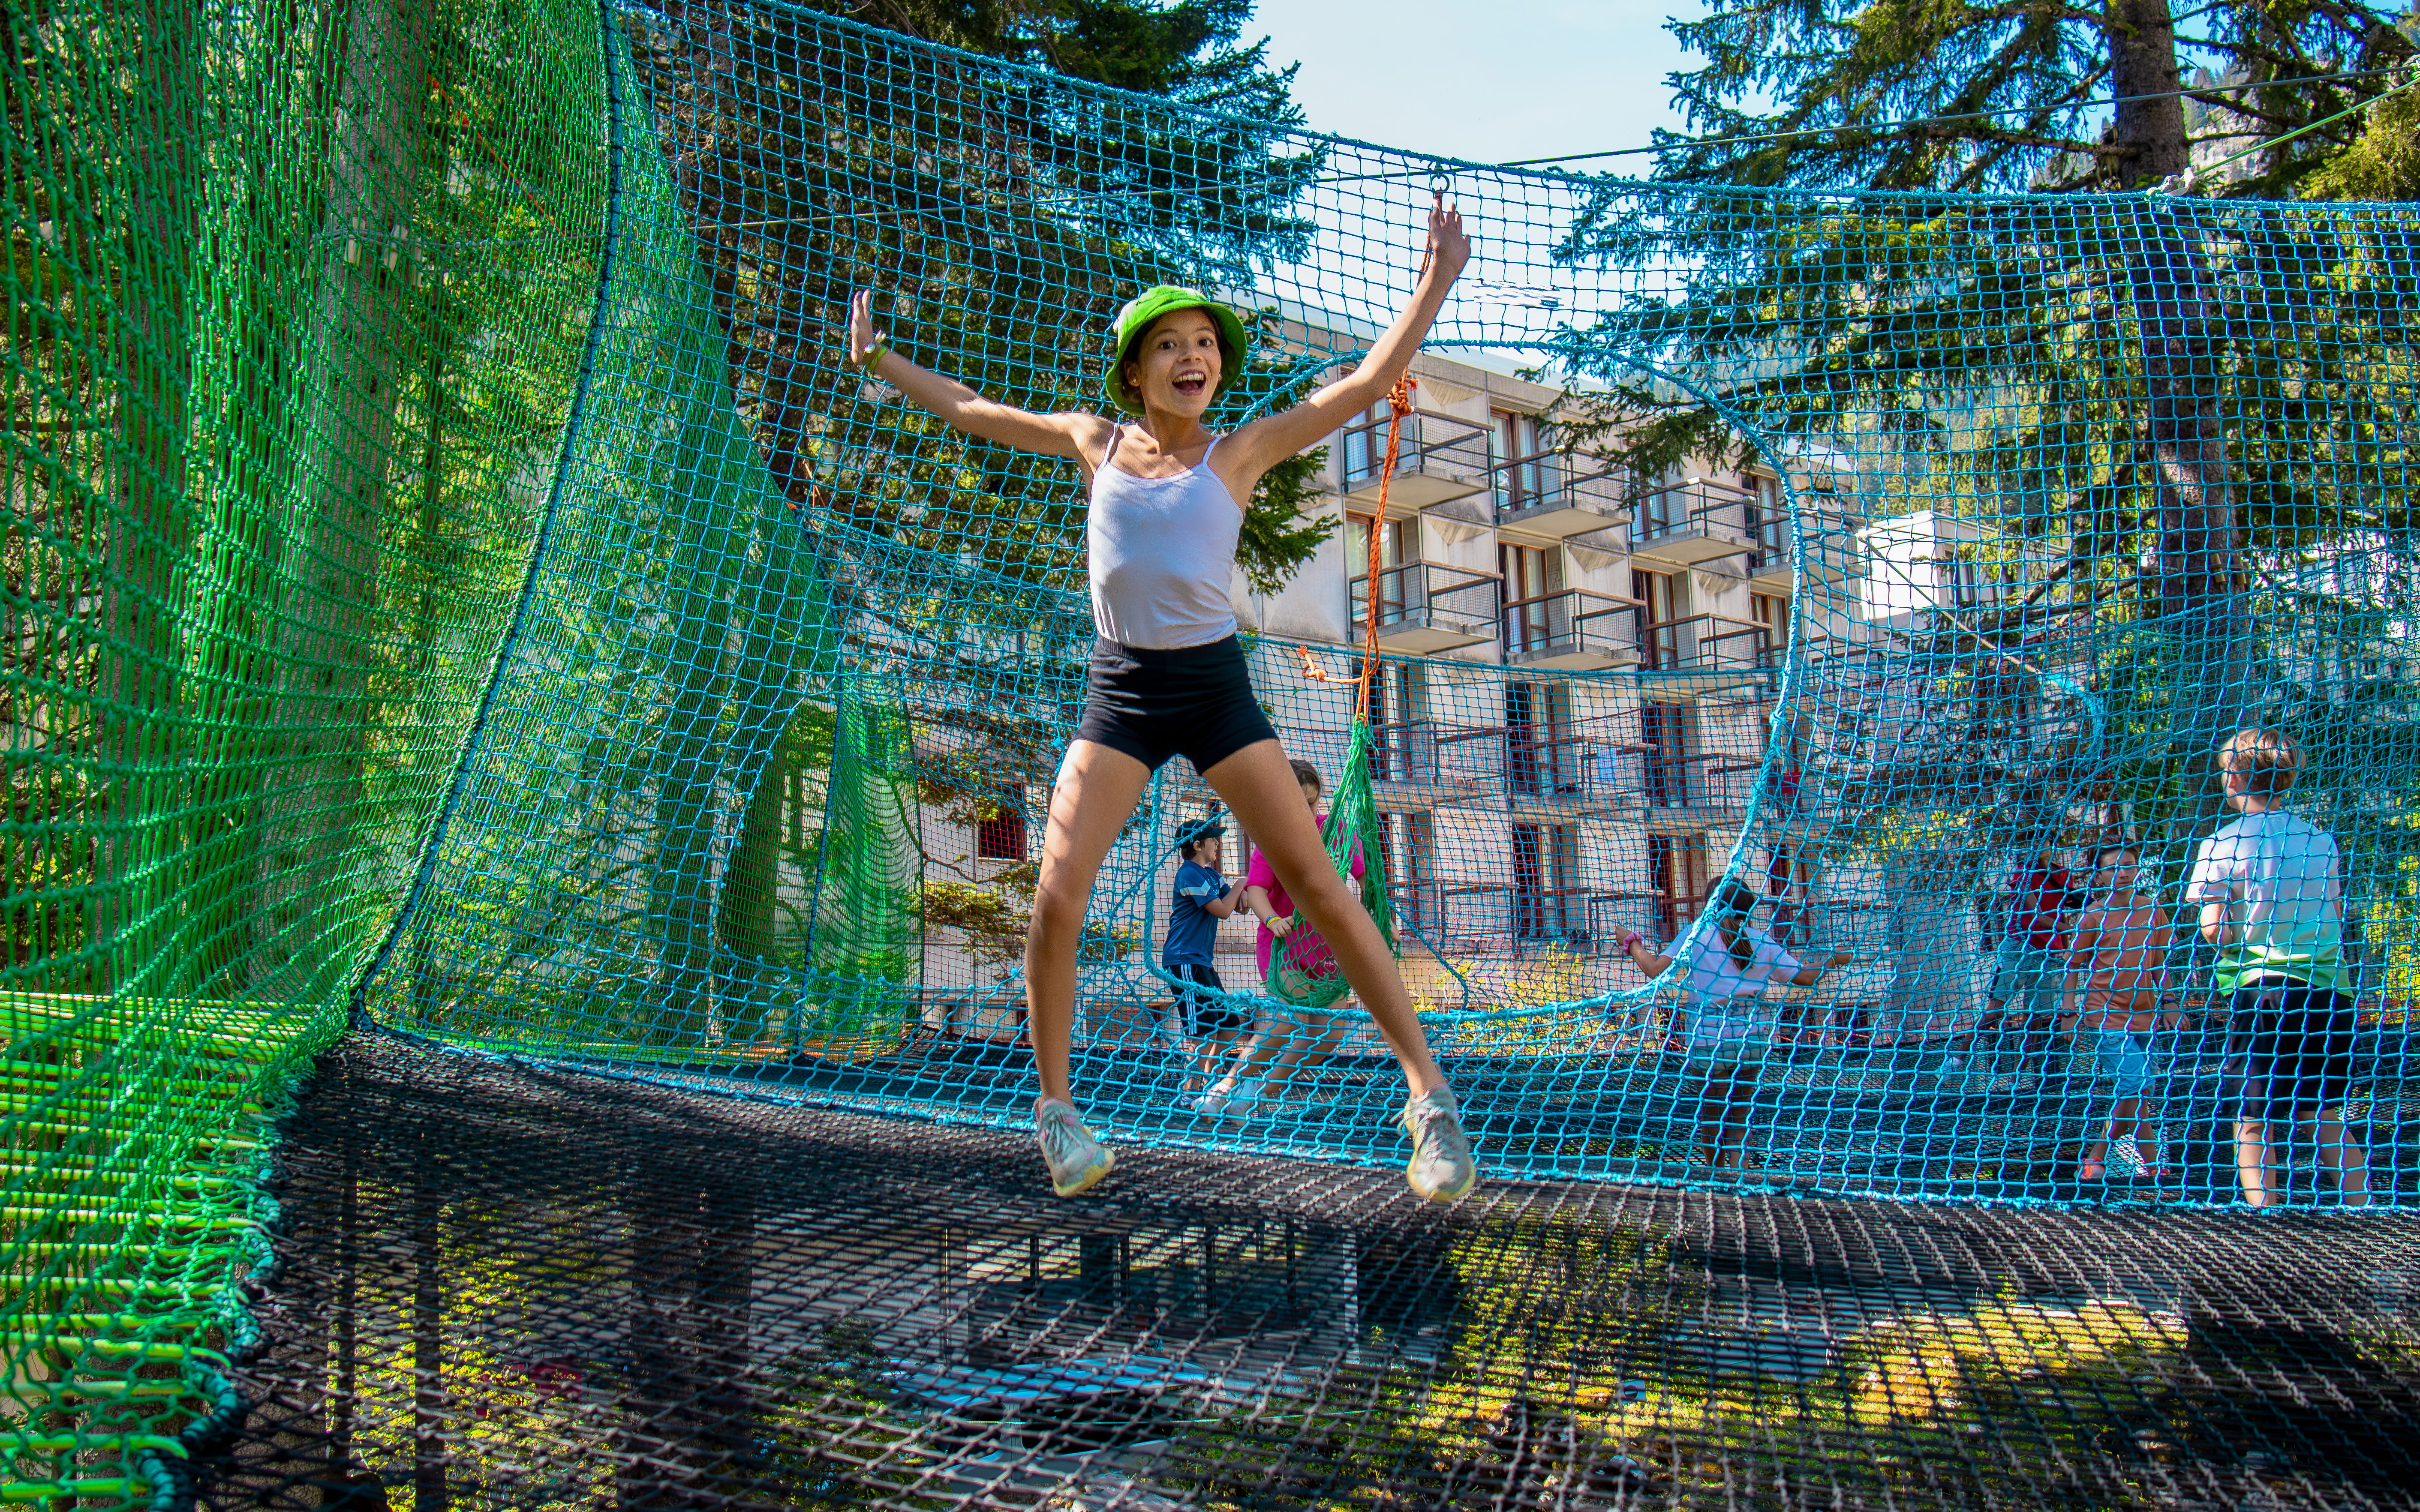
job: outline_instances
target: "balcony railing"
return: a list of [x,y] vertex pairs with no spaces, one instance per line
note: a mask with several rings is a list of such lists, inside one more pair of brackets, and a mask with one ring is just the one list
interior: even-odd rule
[[1596,669],[1630,663],[1639,658],[1639,625],[1644,607],[1638,600],[1572,589],[1507,603],[1503,609],[1503,643],[1507,662],[1544,668]]
[[1709,613],[1644,624],[1639,632],[1639,661],[1645,669],[1657,671],[1705,672],[1763,672],[1780,667],[1786,649],[1786,633],[1772,625]]
[[[1499,577],[1423,561],[1381,570],[1375,577],[1380,643],[1414,655],[1452,649],[1496,639],[1498,633]],[[1353,625],[1363,624],[1371,602],[1372,579],[1364,575],[1351,579],[1349,607]]]
[[1591,903],[1601,895],[1580,887],[1550,886],[1526,887],[1508,881],[1489,882],[1427,878],[1391,883],[1388,890],[1399,920],[1417,931],[1425,942],[1447,951],[1502,949],[1525,942],[1560,940],[1582,947],[1590,940]]
[[[1861,525],[1854,517],[1839,512],[1833,495],[1819,491],[1801,497],[1807,529],[1807,565],[1812,575],[1821,580],[1838,584],[1862,574],[1862,557],[1856,537]],[[1761,506],[1747,520],[1752,548],[1747,566],[1748,577],[1761,591],[1792,592],[1795,585],[1789,518]]]
[[1631,548],[1637,557],[1676,565],[1692,565],[1730,557],[1752,556],[1757,553],[1760,501],[1747,493],[1703,478],[1696,477],[1636,493],[1631,530]]
[[1497,462],[1489,473],[1497,526],[1557,539],[1619,526],[1627,517],[1623,504],[1623,475],[1600,459],[1554,454]]
[[[1409,512],[1479,493],[1487,486],[1490,465],[1489,431],[1486,426],[1435,411],[1416,410],[1404,417],[1388,505]],[[1340,474],[1344,494],[1357,498],[1375,495],[1384,471],[1388,416],[1349,424],[1342,433]]]

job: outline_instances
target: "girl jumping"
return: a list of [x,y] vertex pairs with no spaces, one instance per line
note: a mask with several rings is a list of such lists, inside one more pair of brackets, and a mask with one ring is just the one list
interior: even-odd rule
[[1086,1191],[1112,1170],[1113,1155],[1078,1119],[1068,1071],[1079,936],[1098,867],[1135,810],[1152,774],[1173,754],[1188,758],[1262,849],[1306,919],[1321,933],[1398,1058],[1411,1093],[1402,1119],[1414,1145],[1406,1180],[1422,1197],[1450,1202],[1470,1190],[1476,1171],[1451,1091],[1431,1057],[1407,993],[1377,927],[1334,869],[1249,679],[1228,592],[1245,505],[1268,469],[1313,445],[1383,399],[1401,378],[1471,253],[1457,211],[1440,203],[1429,215],[1429,261],[1410,301],[1355,371],[1292,408],[1216,436],[1202,417],[1242,363],[1248,336],[1235,314],[1196,291],[1164,285],[1146,290],[1117,316],[1108,389],[1134,422],[1081,411],[1038,414],[997,403],[892,351],[873,320],[871,290],[854,297],[847,337],[849,359],[960,431],[1020,450],[1077,460],[1088,479],[1089,578],[1096,628],[1085,708],[1053,789],[1025,957],[1030,1041],[1038,1063],[1037,1136],[1055,1191],[1065,1197]]

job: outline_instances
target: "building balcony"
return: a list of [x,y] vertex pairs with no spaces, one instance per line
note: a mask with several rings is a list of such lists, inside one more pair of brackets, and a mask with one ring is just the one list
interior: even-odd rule
[[1503,646],[1507,664],[1548,670],[1600,670],[1638,662],[1638,618],[1644,607],[1638,600],[1578,590],[1566,590],[1505,604],[1503,608]]
[[1529,536],[1556,540],[1619,527],[1630,517],[1621,501],[1621,478],[1607,465],[1595,459],[1551,455],[1497,463],[1489,472],[1497,529]]
[[[1382,649],[1408,655],[1431,655],[1497,640],[1500,578],[1423,560],[1386,569],[1377,574],[1378,638]],[[1367,576],[1350,580],[1350,620],[1357,627],[1364,623],[1369,609],[1372,579]]]
[[1636,560],[1656,570],[1679,570],[1726,559],[1756,555],[1759,548],[1755,499],[1748,494],[1704,478],[1692,478],[1637,495],[1631,532],[1631,553]]
[[[1417,409],[1404,419],[1395,469],[1388,494],[1390,514],[1410,515],[1481,493],[1489,487],[1490,455],[1489,432],[1486,426],[1438,412]],[[1342,433],[1341,484],[1344,497],[1356,502],[1373,506],[1384,476],[1388,421],[1385,417],[1347,426]]]
[[1592,940],[1608,923],[1616,935],[1624,920],[1608,909],[1637,895],[1567,886],[1523,886],[1512,881],[1429,877],[1390,882],[1390,897],[1402,933],[1453,955],[1505,955],[1554,945],[1590,954]]
[[1670,675],[1686,691],[1708,692],[1773,682],[1787,655],[1786,632],[1773,625],[1708,613],[1647,624],[1640,628],[1638,664],[1644,671]]
[[[1754,548],[1746,564],[1751,589],[1761,593],[1789,594],[1800,589],[1838,588],[1864,575],[1864,564],[1857,545],[1858,521],[1821,506],[1807,519],[1811,533],[1807,545],[1807,583],[1801,584],[1792,560],[1791,533],[1787,522],[1778,518],[1754,520]],[[1829,503],[1829,495],[1817,494],[1818,506]]]
[[1700,833],[1709,829],[1735,827],[1745,820],[1748,798],[1761,760],[1715,750],[1676,755],[1650,754],[1642,759],[1642,822],[1651,833],[1679,836]]

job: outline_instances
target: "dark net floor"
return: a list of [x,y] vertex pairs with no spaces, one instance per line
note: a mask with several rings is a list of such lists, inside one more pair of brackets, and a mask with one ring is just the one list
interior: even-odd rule
[[2408,1216],[1998,1211],[1539,1184],[1496,1184],[1450,1211],[1421,1206],[1391,1172],[1133,1149],[1098,1196],[1057,1201],[1024,1142],[999,1134],[663,1090],[570,1072],[484,1062],[356,1034],[328,1057],[285,1132],[280,1260],[256,1303],[270,1340],[243,1369],[252,1410],[239,1434],[196,1466],[206,1506],[1312,1508],[1916,1506],[2350,1508],[2420,1504],[2420,1223]]

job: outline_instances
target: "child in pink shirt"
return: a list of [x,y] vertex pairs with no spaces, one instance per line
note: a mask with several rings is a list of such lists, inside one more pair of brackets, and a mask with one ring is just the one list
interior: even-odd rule
[[[1302,1025],[1256,1035],[1242,1047],[1234,1070],[1191,1103],[1197,1112],[1215,1119],[1259,1098],[1260,1079],[1251,1073],[1274,1057],[1280,1062],[1281,1079],[1290,1082],[1302,1063],[1331,1049],[1341,1041],[1344,1026],[1340,1022],[1324,1025],[1311,1043],[1297,1043]],[[1266,981],[1278,945],[1294,931],[1295,906],[1264,853],[1254,848],[1244,877],[1243,902],[1259,920],[1256,944],[1262,981]],[[1291,764],[1308,806],[1324,825],[1325,816],[1317,811],[1325,782],[1316,768],[1307,762],[1295,759]],[[1357,836],[1349,860],[1352,876],[1361,877],[1366,870]]]

